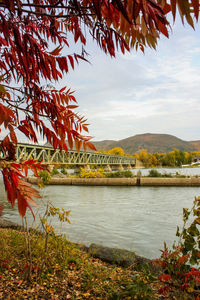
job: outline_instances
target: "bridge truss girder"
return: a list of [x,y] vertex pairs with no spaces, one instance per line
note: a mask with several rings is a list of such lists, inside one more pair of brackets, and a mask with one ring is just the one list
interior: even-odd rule
[[17,162],[25,160],[33,159],[38,161],[42,161],[43,164],[51,164],[49,165],[58,164],[66,164],[78,166],[91,165],[103,166],[108,165],[121,165],[126,166],[131,165],[131,166],[135,165],[135,158],[131,157],[112,155],[105,154],[101,153],[80,151],[79,153],[73,150],[67,152],[58,150],[60,149],[55,150],[50,147],[41,146],[37,145],[21,144],[16,145],[16,150]]

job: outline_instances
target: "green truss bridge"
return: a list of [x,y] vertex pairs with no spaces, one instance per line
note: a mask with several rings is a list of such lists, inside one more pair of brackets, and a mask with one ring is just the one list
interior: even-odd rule
[[51,165],[68,165],[76,167],[84,166],[82,167],[96,166],[100,166],[110,168],[108,167],[126,168],[130,168],[134,167],[136,163],[136,159],[132,157],[105,154],[101,153],[94,152],[88,152],[82,151],[78,152],[74,150],[70,150],[67,152],[58,150],[54,150],[54,148],[48,146],[34,145],[19,143],[16,147],[16,152],[17,162],[20,162],[24,160],[34,159],[35,160],[40,161],[44,164]]

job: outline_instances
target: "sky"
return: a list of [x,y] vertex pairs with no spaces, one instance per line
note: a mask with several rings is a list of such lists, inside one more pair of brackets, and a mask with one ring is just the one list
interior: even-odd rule
[[156,51],[149,49],[145,50],[145,55],[139,52],[132,51],[123,55],[119,53],[114,59],[104,53],[96,45],[94,41],[89,41],[88,45],[86,49],[89,54],[90,65],[85,62],[81,63],[60,82],[60,86],[66,85],[75,91],[75,96],[78,101],[79,105],[78,111],[88,119],[90,135],[94,137],[94,141],[107,139],[118,140],[138,134],[149,133],[156,133],[171,134],[188,141],[200,139],[200,94],[199,90],[200,84],[200,29],[198,24],[195,31],[187,25],[183,26],[178,20],[172,28],[169,39],[162,37],[158,42],[158,47]]
[[[79,105],[78,111],[80,115],[85,116],[90,124],[89,129],[89,135],[93,137],[92,141],[107,140],[118,140],[139,134],[148,133],[154,133],[171,134],[187,141],[200,140],[200,30],[200,23],[196,25],[195,31],[188,25],[183,26],[178,18],[172,28],[169,39],[162,37],[158,42],[157,51],[147,48],[144,53],[133,50],[129,53],[123,54],[117,53],[116,58],[112,58],[97,47],[96,43],[92,39],[88,37],[86,50],[89,54],[88,59],[90,63],[82,62],[67,74],[55,87],[58,88],[65,86],[72,89]],[[22,134],[18,134],[19,142],[27,142],[27,140]],[[70,48],[66,54],[70,54],[77,49]],[[7,133],[2,131],[0,138]],[[42,139],[39,136],[39,143],[43,143]]]

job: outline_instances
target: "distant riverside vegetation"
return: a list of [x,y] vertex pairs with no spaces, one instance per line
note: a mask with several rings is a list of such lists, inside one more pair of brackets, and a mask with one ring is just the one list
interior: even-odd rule
[[125,153],[132,155],[139,152],[140,150],[145,149],[149,153],[166,153],[176,149],[180,150],[184,152],[189,152],[200,151],[200,140],[194,141],[190,141],[190,142],[182,140],[172,135],[164,134],[157,134],[148,133],[144,134],[137,135],[120,140],[119,141],[109,140],[94,142],[93,143],[98,150],[108,150],[114,148],[119,147],[123,149]]
[[[150,153],[145,149],[141,149],[137,154],[136,152],[133,156],[142,163],[144,167],[148,168],[155,167],[179,167],[183,165],[200,165],[200,151],[187,152],[174,148],[173,150],[166,153]],[[120,147],[115,147],[115,148],[105,151],[106,150],[98,151],[104,153],[118,155],[123,156],[123,155],[127,156],[131,156],[133,155],[126,154],[124,150]]]

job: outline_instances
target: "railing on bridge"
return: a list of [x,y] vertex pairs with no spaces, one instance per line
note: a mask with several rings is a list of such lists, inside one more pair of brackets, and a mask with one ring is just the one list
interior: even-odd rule
[[73,150],[69,150],[68,152],[58,150],[60,149],[55,150],[51,147],[46,146],[34,145],[19,143],[16,147],[16,152],[17,162],[24,160],[35,159],[33,160],[42,161],[42,163],[51,165],[56,164],[65,164],[81,166],[82,165],[94,165],[103,166],[108,165],[115,166],[119,165],[126,166],[134,166],[136,162],[135,158],[131,157],[112,155],[94,152],[88,152],[80,151],[79,153]]

